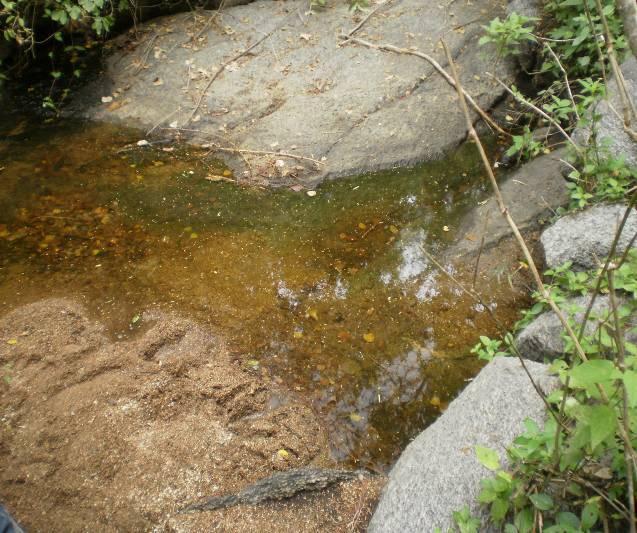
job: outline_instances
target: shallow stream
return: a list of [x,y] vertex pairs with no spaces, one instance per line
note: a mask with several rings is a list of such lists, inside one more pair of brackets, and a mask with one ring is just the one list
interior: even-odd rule
[[[326,183],[311,197],[305,191],[248,189],[219,177],[229,174],[221,163],[206,159],[205,151],[165,144],[137,147],[141,133],[108,125],[65,122],[40,125],[14,119],[0,128],[0,305],[4,310],[49,296],[77,296],[108,325],[115,339],[125,338],[143,326],[142,311],[156,305],[208,324],[227,342],[237,361],[250,372],[265,372],[310,401],[326,423],[335,460],[383,469],[408,441],[434,419],[480,366],[468,352],[480,335],[496,332],[488,314],[432,267],[422,247],[437,258],[452,240],[462,215],[486,194],[474,147],[467,145],[445,160],[405,170],[380,173]],[[512,299],[506,284],[482,287],[503,324],[511,324],[523,302]],[[444,265],[466,281],[463,265]]]

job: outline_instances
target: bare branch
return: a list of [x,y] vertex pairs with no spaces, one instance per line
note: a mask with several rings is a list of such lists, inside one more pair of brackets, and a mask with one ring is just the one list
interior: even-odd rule
[[[407,55],[413,55],[429,62],[435,69],[452,87],[456,87],[454,80],[434,58],[424,53],[419,51],[402,48],[397,47],[391,44],[375,44],[368,41],[344,34],[339,37],[347,42],[352,42],[374,49]],[[465,90],[461,88],[462,91],[467,100],[483,120],[501,134],[509,136],[510,135],[494,122],[480,107],[471,96]]]
[[617,0],[617,4],[624,27],[624,34],[628,41],[631,50],[634,56],[637,57],[637,3],[633,0]]

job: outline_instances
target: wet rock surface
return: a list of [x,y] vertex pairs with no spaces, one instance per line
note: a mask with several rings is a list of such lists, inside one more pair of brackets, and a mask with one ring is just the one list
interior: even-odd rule
[[[179,133],[199,143],[208,143],[226,150],[219,153],[231,164],[239,177],[267,184],[300,182],[309,186],[324,178],[349,175],[439,158],[466,138],[466,130],[454,91],[427,61],[414,56],[384,52],[352,43],[344,44],[340,36],[356,26],[363,16],[352,14],[344,1],[314,13],[307,13],[307,2],[262,0],[246,6],[229,7],[216,16],[211,12],[188,13],[159,19],[138,28],[137,38],[123,36],[115,41],[102,79],[87,89],[74,108],[88,117],[144,126],[155,134]],[[381,8],[355,35],[375,44],[388,43],[429,54],[446,67],[440,39],[444,37],[458,65],[464,87],[485,110],[501,99],[503,92],[484,73],[495,65],[484,47],[477,46],[483,23],[504,12],[505,3],[489,0],[459,4],[417,0],[403,0]],[[504,60],[497,65],[500,78],[511,79],[515,69]],[[278,151],[317,160],[319,164],[282,155]],[[271,32],[263,42],[239,58],[240,53]]]
[[[369,526],[370,533],[403,531],[408,532],[434,531],[437,526],[444,532],[453,526],[452,513],[468,505],[473,515],[479,515],[482,511],[477,502],[481,480],[490,472],[476,460],[475,445],[496,449],[504,465],[506,456],[505,449],[523,430],[523,422],[527,417],[540,422],[545,419],[544,405],[517,359],[509,358],[498,358],[488,364],[439,419],[424,431],[407,447],[390,473],[389,479]],[[527,361],[528,368],[541,389],[548,393],[555,384],[555,380],[548,375],[548,366]]]
[[[542,220],[546,221],[558,207],[566,205],[569,199],[568,189],[560,171],[561,165],[559,159],[565,155],[562,148],[552,153],[541,156],[522,166],[508,175],[500,186],[503,199],[519,229],[523,231],[537,228]],[[500,212],[493,194],[486,202],[475,207],[463,220],[458,231],[458,241],[451,246],[446,253],[447,257],[454,258],[475,255],[481,248],[488,250],[501,242],[504,238],[512,236],[511,229]],[[484,236],[484,245],[480,244]]]
[[271,526],[283,517],[294,531],[345,530],[360,507],[355,523],[362,525],[382,480],[358,480],[290,502],[255,508],[244,506],[195,517],[175,515],[177,509],[206,495],[236,492],[274,472],[310,464],[326,466],[327,437],[310,409],[269,381],[267,376],[257,375],[236,364],[218,338],[191,322],[157,312],[145,313],[142,327],[125,340],[113,342],[99,322],[92,320],[80,304],[58,298],[20,307],[0,319],[0,367],[2,371],[0,406],[3,416],[0,487],[4,502],[24,526],[31,530],[65,531],[114,529],[143,530],[170,528],[182,531],[199,531],[212,529],[250,531],[256,522]]
[[[620,204],[603,204],[560,218],[557,222],[542,233],[541,242],[544,251],[547,268],[556,268],[568,261],[572,262],[574,270],[584,270],[597,268],[609,254],[616,232],[626,211],[626,205]],[[617,248],[617,254],[622,254],[637,231],[637,213],[633,210],[628,219],[620,237]]]

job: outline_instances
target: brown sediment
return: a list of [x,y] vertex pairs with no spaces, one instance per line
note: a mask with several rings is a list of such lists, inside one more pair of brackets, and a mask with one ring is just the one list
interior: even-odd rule
[[[273,472],[309,464],[328,465],[326,432],[308,407],[272,382],[264,373],[246,369],[232,360],[220,339],[195,323],[158,312],[144,314],[145,327],[127,341],[115,342],[106,338],[103,325],[89,317],[85,309],[71,300],[54,299],[20,307],[0,319],[0,340],[2,429],[0,495],[22,524],[32,531],[129,530],[250,530],[252,521],[270,522],[283,516],[300,531],[344,528],[361,507],[361,524],[382,481],[357,481],[293,503],[270,504],[262,508],[231,511],[199,518],[175,516],[176,509],[207,494],[235,492]],[[323,511],[335,507],[339,513]]]

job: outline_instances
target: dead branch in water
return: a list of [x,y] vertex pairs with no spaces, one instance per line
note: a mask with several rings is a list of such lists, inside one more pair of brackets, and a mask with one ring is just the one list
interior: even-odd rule
[[215,143],[209,143],[212,145],[213,151],[217,151],[240,154],[261,155],[273,156],[311,162],[317,166],[321,166],[325,163],[311,157],[292,154],[285,152],[265,151],[234,148],[225,147]]

